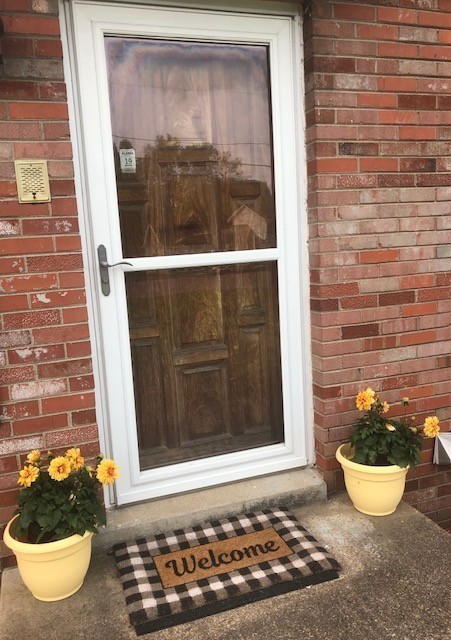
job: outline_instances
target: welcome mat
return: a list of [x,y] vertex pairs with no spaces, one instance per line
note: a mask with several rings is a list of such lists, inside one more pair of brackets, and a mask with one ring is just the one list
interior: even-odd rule
[[276,595],[337,578],[340,565],[299,523],[289,512],[265,510],[214,521],[168,533],[117,544],[113,548],[125,593],[130,619],[138,635],[169,627]]

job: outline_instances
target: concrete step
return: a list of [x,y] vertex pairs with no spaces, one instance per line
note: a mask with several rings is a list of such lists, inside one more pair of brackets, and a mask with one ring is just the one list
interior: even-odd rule
[[117,508],[110,510],[107,516],[107,527],[94,540],[95,545],[104,548],[110,547],[115,543],[141,536],[182,528],[210,520],[261,509],[283,508],[292,510],[301,506],[327,500],[326,486],[318,472],[311,468],[304,468],[241,481],[189,493]]
[[[394,514],[384,517],[367,516],[356,511],[344,493],[326,502],[318,502],[293,509],[300,523],[331,551],[343,568],[339,579],[261,601],[182,625],[142,636],[143,640],[385,640],[393,638],[400,640],[451,640],[450,594],[451,590],[451,536],[406,503],[402,503]],[[129,623],[124,594],[113,557],[97,546],[93,551],[91,565],[82,588],[73,596],[60,602],[46,603],[35,600],[23,584],[16,569],[7,569],[4,573],[0,602],[0,637],[4,640],[15,640],[29,637],[31,632],[38,640],[60,640],[63,635],[71,640],[102,639],[137,640],[136,633]]]

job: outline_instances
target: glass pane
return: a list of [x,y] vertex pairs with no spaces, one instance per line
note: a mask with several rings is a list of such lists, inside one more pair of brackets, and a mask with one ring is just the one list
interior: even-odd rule
[[276,261],[252,264],[181,269],[125,273],[141,469],[147,469],[169,464],[283,442],[283,425]]
[[217,44],[116,37],[105,37],[114,151],[123,251],[125,257],[151,256],[267,248],[276,245],[268,48],[262,45]]

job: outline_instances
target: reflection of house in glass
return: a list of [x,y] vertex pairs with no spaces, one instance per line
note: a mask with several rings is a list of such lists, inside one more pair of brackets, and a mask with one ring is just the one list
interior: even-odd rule
[[266,182],[253,179],[243,171],[241,158],[234,156],[229,152],[221,152],[212,145],[198,144],[186,145],[176,138],[168,134],[158,137],[155,143],[146,145],[143,157],[136,157],[136,172],[124,172],[121,167],[120,150],[134,148],[129,139],[121,139],[119,152],[114,144],[119,209],[124,255],[130,257],[269,248],[276,245],[274,198]]
[[260,215],[245,205],[241,205],[228,220],[229,224],[232,224],[235,229],[237,234],[242,233],[239,228],[244,228],[244,232],[248,234],[252,233],[260,239],[265,240],[267,236],[267,221]]

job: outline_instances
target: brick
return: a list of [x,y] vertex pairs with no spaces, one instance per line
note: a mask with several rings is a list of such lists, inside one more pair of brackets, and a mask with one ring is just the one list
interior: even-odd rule
[[74,357],[78,357],[89,356],[91,353],[91,345],[89,341],[82,341],[69,343],[66,346],[67,355],[69,358]]
[[43,17],[14,14],[12,15],[5,15],[3,18],[4,27],[6,33],[15,33],[47,35],[59,35],[59,22],[57,17]]
[[364,20],[370,21],[374,21],[376,15],[375,8],[368,6],[359,5],[353,4],[334,4],[333,6],[334,14],[335,18],[348,19],[355,21]]
[[54,345],[50,345],[46,347],[27,347],[8,351],[8,359],[10,364],[16,364],[28,362],[38,363],[50,360],[59,359],[63,358],[65,354],[64,345],[62,344],[58,344]]
[[432,140],[436,139],[436,135],[437,131],[435,127],[415,126],[404,126],[400,127],[400,131],[399,135],[401,140]]
[[84,322],[88,321],[87,309],[83,306],[84,307],[70,307],[63,310],[63,324],[72,324]]
[[338,146],[340,155],[346,155],[369,156],[374,156],[378,155],[379,151],[379,147],[378,143],[351,142],[340,142]]
[[437,304],[434,302],[428,302],[426,303],[414,304],[403,306],[402,313],[403,317],[423,315],[433,314],[437,312]]
[[359,38],[375,40],[397,40],[398,36],[398,27],[389,25],[365,24],[357,24],[357,37]]
[[381,294],[379,296],[379,305],[381,306],[398,305],[415,302],[416,295],[414,291],[400,291],[396,292],[393,292]]
[[436,109],[436,95],[406,94],[402,94],[398,96],[398,107],[401,109]]
[[39,414],[40,407],[38,402],[35,399],[34,401],[18,402],[2,407],[2,414],[5,418],[10,419],[14,419],[26,417],[35,416]]
[[52,396],[66,392],[67,388],[67,384],[65,380],[61,379],[53,379],[55,380],[36,381],[20,384],[15,384],[11,386],[11,399],[16,400],[21,400],[37,398],[41,398],[47,396]]
[[3,368],[0,372],[0,385],[9,384],[31,380],[34,378],[34,368],[31,366],[25,366],[21,367],[15,367]]
[[80,252],[82,248],[80,236],[76,235],[69,236],[57,236],[55,239],[55,248],[57,252],[63,252],[68,251],[75,252]]
[[73,376],[81,374],[92,373],[92,364],[90,359],[67,360],[67,359],[59,362],[53,362],[38,366],[38,374],[40,378]]
[[74,426],[92,425],[96,423],[96,414],[94,409],[87,409],[89,410],[78,411],[72,412],[72,422]]
[[424,11],[419,13],[418,18],[418,24],[421,25],[433,27],[437,27],[443,29],[447,28],[451,28],[451,15],[447,15],[441,12],[428,12]]
[[400,334],[400,346],[405,346],[410,345],[427,343],[431,342],[435,342],[437,338],[436,332],[432,330],[427,331],[419,331],[419,332]]
[[14,144],[15,153],[17,158],[37,158],[42,157],[47,158],[58,159],[56,158],[68,159],[72,158],[72,150],[71,143],[66,141],[58,141],[56,142],[18,142]]
[[10,116],[12,119],[31,120],[39,119],[52,120],[63,120],[68,118],[68,111],[67,104],[63,103],[24,102],[11,102],[9,106]]
[[400,289],[416,289],[426,287],[430,287],[434,286],[435,282],[435,275],[431,274],[426,274],[422,275],[416,275],[401,277],[400,280]]
[[51,430],[67,427],[68,425],[68,420],[66,412],[56,415],[37,417],[21,420],[16,420],[13,425],[14,435],[21,435],[32,434],[34,433],[39,434]]
[[388,7],[378,7],[377,12],[377,17],[378,21],[382,22],[410,24],[418,24],[418,13],[415,11],[407,9],[399,9]]
[[95,406],[94,392],[87,392],[85,393],[47,398],[42,400],[42,404],[43,412],[48,413],[56,413],[66,411],[71,411],[73,410],[91,408]]
[[56,272],[77,270],[83,267],[81,254],[56,254],[52,255],[48,255],[37,257],[28,258],[27,262],[29,271],[32,272],[43,272],[41,271],[50,272],[54,271]]
[[12,98],[16,100],[25,99],[33,99],[38,97],[38,92],[36,83],[34,82],[15,80],[2,80],[0,87],[0,99],[8,99]]
[[390,174],[378,174],[378,187],[386,188],[387,187],[405,187],[414,186],[415,182],[415,178],[413,175],[409,175],[397,173]]
[[370,336],[375,336],[379,334],[379,324],[364,324],[362,325],[348,325],[342,327],[342,340],[352,339]]
[[78,231],[78,222],[76,219],[66,218],[34,218],[32,219],[24,220],[22,224],[23,234],[26,235],[43,235],[73,233]]
[[359,161],[360,170],[363,171],[373,172],[386,171],[398,171],[398,159],[392,158],[361,158]]
[[23,275],[0,278],[0,292],[4,293],[37,291],[46,289],[54,289],[58,287],[58,283],[57,276],[52,274],[35,274],[31,275]]
[[34,449],[42,449],[44,444],[44,439],[42,435],[38,436],[20,438],[14,438],[0,441],[0,455],[8,455],[14,453],[27,453]]
[[[6,257],[4,258],[0,258],[0,273],[3,274],[15,273],[19,273],[24,270],[25,266],[24,259],[15,257],[14,258]],[[0,293],[2,292],[0,284]],[[1,278],[0,281],[1,284]]]
[[357,171],[357,160],[353,159],[333,158],[328,158],[326,159],[318,159],[315,164],[315,171],[319,173],[336,172],[348,172]]
[[360,262],[363,264],[376,263],[391,262],[399,259],[399,250],[395,249],[383,249],[385,250],[368,251],[364,251],[360,253]]
[[57,291],[53,291],[40,294],[33,294],[30,299],[31,306],[32,308],[41,307],[62,307],[74,305],[78,305],[86,301],[86,296],[83,290],[61,290]]
[[419,57],[418,49],[417,45],[404,43],[389,43],[383,42],[378,44],[378,55],[382,57],[405,58],[415,58]]
[[18,346],[23,346],[31,344],[31,335],[29,331],[12,331],[0,333],[0,347],[7,348],[12,348]]
[[4,329],[11,329],[30,328],[37,327],[60,324],[61,320],[59,310],[54,309],[40,311],[32,311],[21,313],[4,314]]
[[357,296],[354,296],[342,298],[340,301],[341,309],[358,309],[368,307],[373,307],[377,305],[377,299],[376,295],[361,295]]
[[28,301],[27,296],[23,295],[8,295],[0,297],[0,312],[16,311],[20,310],[21,311],[28,309]]
[[358,106],[363,107],[396,108],[397,104],[397,96],[393,94],[385,93],[376,94],[368,93],[364,93],[357,96],[357,102]]
[[42,125],[45,139],[50,140],[69,140],[70,134],[69,126],[67,122],[44,122]]
[[54,39],[48,39],[46,40],[35,40],[35,55],[37,56],[53,58],[63,58],[62,46],[61,41]]
[[67,100],[67,94],[66,85],[62,82],[41,82],[39,85],[39,90],[40,98],[44,100]]
[[62,81],[64,77],[62,62],[61,60],[40,58],[5,58],[3,68],[5,77],[13,79],[32,79],[41,80],[41,79]]
[[415,91],[417,88],[417,78],[388,77],[377,78],[377,88],[382,91],[392,91],[397,93],[404,91]]
[[32,140],[40,137],[40,132],[38,123],[34,123],[0,122],[0,139],[11,140]]
[[[82,324],[78,325],[73,325],[38,329],[34,329],[33,332],[34,341],[36,345],[45,344],[51,344],[65,342],[69,343],[89,337],[89,330],[87,324]],[[67,355],[70,357],[68,351]]]
[[400,158],[400,172],[432,172],[436,170],[436,166],[437,162],[436,158]]
[[89,390],[94,388],[94,377],[91,375],[87,375],[85,376],[80,376],[73,378],[69,378],[69,385],[70,391],[78,391]]

